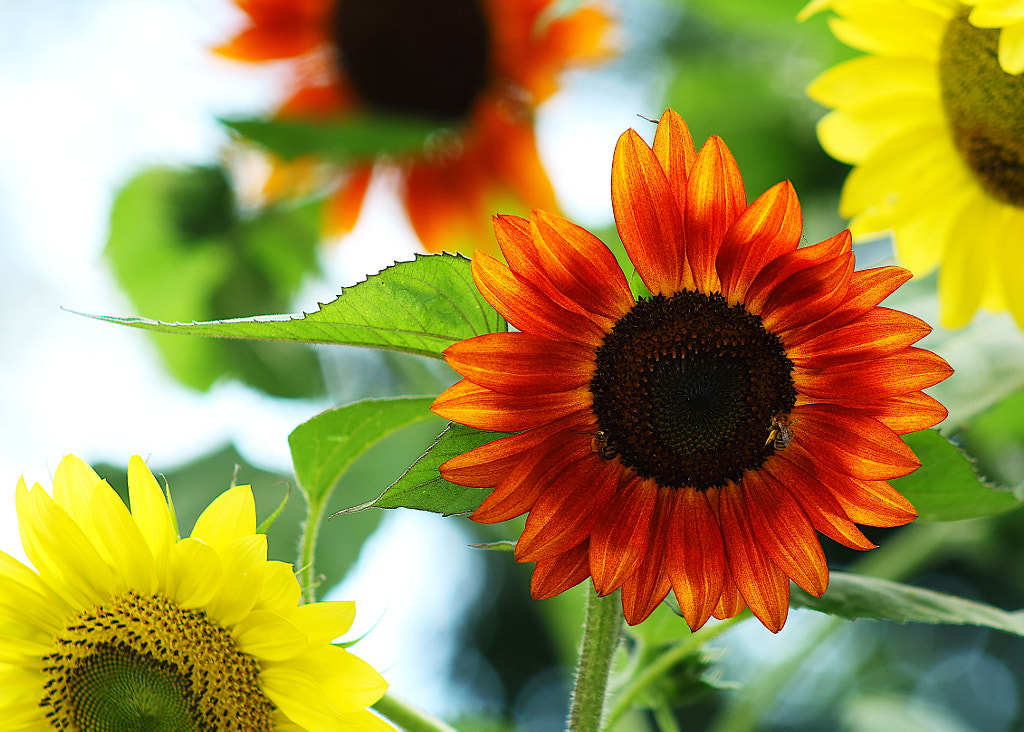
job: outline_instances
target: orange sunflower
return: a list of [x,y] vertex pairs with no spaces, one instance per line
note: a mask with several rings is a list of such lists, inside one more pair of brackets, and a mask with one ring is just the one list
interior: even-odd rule
[[516,546],[516,560],[536,562],[531,585],[534,598],[553,597],[590,576],[601,596],[621,588],[624,614],[630,625],[643,621],[672,589],[690,628],[699,629],[710,617],[729,618],[747,606],[772,632],[781,629],[787,617],[790,579],[817,597],[828,585],[828,568],[816,531],[854,549],[874,547],[855,525],[898,526],[915,519],[915,508],[886,481],[916,470],[920,463],[898,435],[930,427],[945,418],[945,407],[921,391],[952,373],[942,358],[912,345],[931,330],[921,319],[877,305],[912,275],[898,266],[856,271],[848,230],[813,246],[798,248],[802,227],[800,204],[789,181],[777,184],[748,206],[739,169],[721,138],[711,136],[698,154],[682,117],[667,110],[658,125],[652,150],[632,129],[620,136],[612,163],[612,197],[618,231],[638,274],[652,295],[636,300],[612,253],[591,233],[550,213],[535,211],[531,219],[497,216],[494,228],[508,267],[480,251],[473,256],[473,277],[482,294],[519,332],[487,334],[457,343],[444,352],[448,363],[464,378],[437,398],[432,408],[438,415],[475,428],[516,433],[452,458],[440,467],[443,477],[461,485],[495,488],[471,517],[487,524],[529,514]]
[[[217,52],[228,57],[253,63],[285,59],[295,62],[295,85],[279,112],[280,118],[339,119],[362,112],[409,115],[437,120],[454,130],[447,139],[433,140],[424,151],[388,162],[401,171],[403,201],[413,227],[427,251],[479,245],[492,239],[486,225],[494,204],[511,197],[554,208],[554,193],[538,157],[533,130],[533,109],[558,88],[557,75],[569,66],[594,63],[608,56],[609,17],[594,8],[580,8],[569,14],[552,17],[553,0],[371,0],[235,0],[251,23]],[[329,233],[342,234],[355,225],[375,162],[368,160],[347,168],[329,201],[326,223]],[[295,175],[295,166],[280,166],[268,185],[271,191]]]

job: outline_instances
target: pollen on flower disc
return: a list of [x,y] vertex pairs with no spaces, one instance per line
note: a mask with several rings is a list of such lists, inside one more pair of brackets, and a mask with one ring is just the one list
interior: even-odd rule
[[264,695],[259,683],[259,668],[255,659],[238,650],[231,635],[200,611],[182,609],[164,596],[144,597],[131,592],[76,618],[55,640],[56,650],[43,658],[44,698],[39,702],[52,728],[104,732],[175,732],[209,730],[269,732],[273,727],[274,704]]
[[976,28],[967,21],[970,9],[966,7],[950,20],[940,46],[939,71],[941,97],[955,146],[981,187],[996,199],[1018,207],[1024,207],[1024,75],[1011,75],[1002,70],[998,60],[999,29]]
[[738,481],[745,470],[758,468],[774,450],[768,437],[774,415],[791,411],[797,396],[791,376],[793,366],[777,336],[767,331],[758,317],[747,312],[742,305],[731,305],[720,295],[683,291],[668,297],[661,295],[639,302],[609,331],[597,353],[595,374],[590,383],[594,411],[606,448],[636,473],[666,487],[705,490]]
[[341,66],[362,99],[378,111],[419,115],[445,120],[465,118],[488,81],[491,38],[486,18],[478,0],[344,0],[337,3],[334,19],[334,33]]

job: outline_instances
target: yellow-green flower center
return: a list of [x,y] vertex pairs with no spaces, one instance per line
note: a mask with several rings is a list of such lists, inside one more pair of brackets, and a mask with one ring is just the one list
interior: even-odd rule
[[970,8],[965,8],[949,22],[941,44],[939,66],[941,96],[955,146],[983,189],[998,201],[1024,208],[1024,75],[1013,76],[1003,71],[998,60],[999,29],[983,29],[972,26],[967,19]]
[[255,659],[239,650],[230,634],[201,611],[184,609],[162,596],[143,597],[130,592],[77,617],[54,639],[55,651],[43,658],[44,694],[40,704],[53,728],[89,732],[187,732],[203,730],[237,730],[270,731],[273,727],[274,707],[259,685],[259,667]]

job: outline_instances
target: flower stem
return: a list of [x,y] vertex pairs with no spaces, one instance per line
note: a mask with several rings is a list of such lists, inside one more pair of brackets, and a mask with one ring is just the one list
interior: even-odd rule
[[661,676],[669,671],[680,661],[696,651],[703,645],[729,628],[736,623],[749,617],[750,613],[742,613],[711,625],[707,625],[687,637],[656,658],[631,680],[619,695],[609,713],[608,724],[609,729],[629,710],[638,696]]
[[567,729],[571,732],[589,732],[601,729],[601,719],[606,699],[608,679],[613,656],[621,637],[623,615],[619,592],[600,598],[591,586],[588,593],[581,648]]
[[315,603],[314,560],[318,533],[323,518],[326,502],[320,502],[315,505],[309,504],[299,543],[298,578],[302,591],[302,603]]
[[411,732],[456,732],[456,730],[445,723],[403,700],[388,693],[372,706],[375,710],[402,729]]

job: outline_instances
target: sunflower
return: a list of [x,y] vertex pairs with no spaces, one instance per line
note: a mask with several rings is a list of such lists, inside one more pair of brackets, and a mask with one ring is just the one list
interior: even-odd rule
[[798,200],[789,182],[778,183],[748,206],[739,169],[725,143],[713,135],[697,153],[688,129],[679,115],[667,110],[658,124],[652,151],[632,129],[619,137],[612,164],[612,197],[618,232],[649,295],[636,300],[611,251],[588,231],[547,212],[534,211],[530,220],[505,215],[495,218],[495,232],[509,267],[480,251],[472,259],[473,278],[483,295],[519,332],[482,335],[450,346],[444,355],[463,379],[438,397],[432,409],[445,418],[476,428],[516,433],[454,457],[440,467],[443,478],[468,486],[495,488],[470,518],[487,524],[529,514],[516,546],[516,560],[536,562],[531,587],[535,599],[553,596],[590,577],[601,596],[621,588],[625,620],[642,622],[672,589],[691,629],[749,608],[772,632],[781,629],[787,617],[790,579],[815,596],[825,592],[829,571],[815,530],[851,548],[874,547],[853,523],[893,527],[915,519],[915,508],[886,481],[913,471],[920,463],[898,435],[937,424],[947,411],[921,391],[952,373],[942,358],[912,346],[930,327],[912,316],[876,305],[911,276],[897,266],[855,272],[849,232],[798,250],[803,221]]
[[[558,74],[567,67],[594,63],[609,56],[608,17],[594,8],[580,8],[569,14],[552,17],[553,0],[437,0],[427,3],[408,0],[235,0],[251,23],[217,52],[248,63],[284,59],[293,61],[297,72],[293,89],[278,114],[286,118],[339,120],[361,112],[410,115],[437,120],[452,127],[451,135],[436,139],[418,153],[387,162],[401,173],[402,198],[413,228],[428,251],[479,245],[491,239],[487,224],[495,202],[511,197],[554,208],[554,193],[538,157],[533,130],[533,109],[558,89]],[[367,160],[347,168],[327,207],[328,233],[341,234],[354,227],[375,162]],[[270,190],[286,187],[310,165],[308,160],[295,167],[280,168],[269,184]]]
[[110,486],[80,459],[69,455],[59,464],[53,479],[53,498],[37,484],[30,490],[19,480],[16,501],[24,550],[37,571],[0,552],[0,620],[5,632],[0,659],[0,712],[7,730],[65,729],[240,730],[384,730],[392,728],[365,708],[382,697],[387,683],[368,665],[331,641],[348,630],[354,617],[353,602],[328,602],[297,606],[301,590],[289,564],[267,560],[266,536],[256,533],[254,500],[249,486],[234,487],[215,500],[200,516],[190,537],[179,541],[173,516],[157,482],[139,457],[131,458],[128,475],[131,512]]
[[807,94],[832,110],[818,124],[818,135],[824,150],[837,159],[855,166],[841,190],[840,213],[850,218],[854,235],[891,229],[900,261],[917,275],[929,273],[941,264],[938,281],[942,322],[951,328],[966,325],[980,306],[996,311],[1009,309],[1024,328],[1024,263],[1020,232],[1024,231],[1024,75],[1006,74],[997,61],[1000,31],[972,26],[971,19],[990,3],[979,3],[975,9],[952,0],[913,1],[827,0],[808,5],[801,18],[829,6],[839,15],[828,20],[838,39],[869,54],[838,64],[811,83]]
[[967,18],[973,26],[980,28],[995,28],[1000,29],[998,45],[998,59],[1001,66],[1007,73],[1016,75],[1024,71],[1024,4],[1010,0],[964,0],[964,4],[974,7]]

